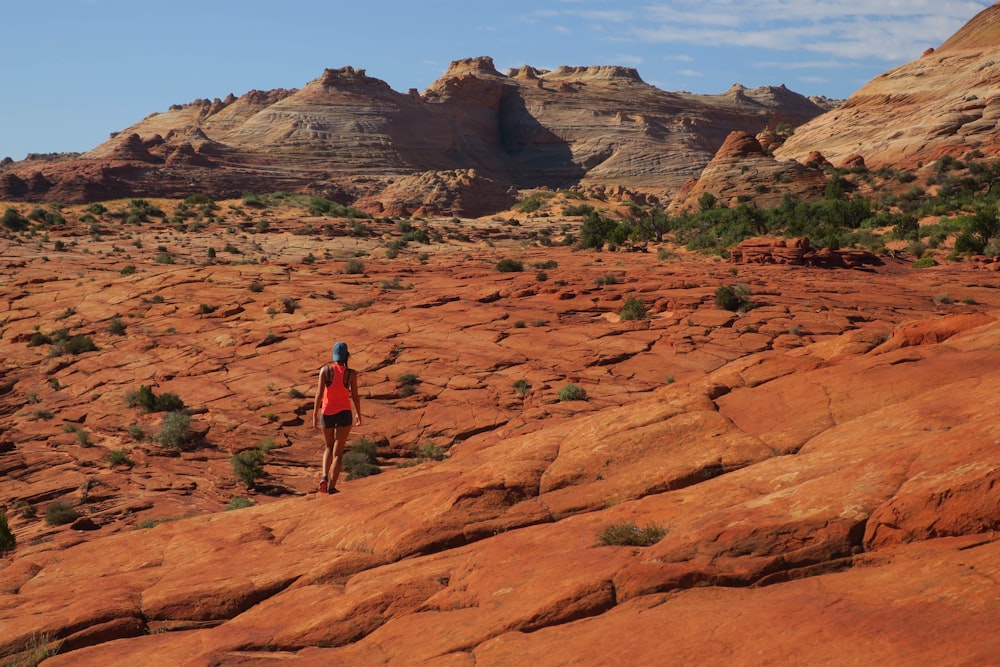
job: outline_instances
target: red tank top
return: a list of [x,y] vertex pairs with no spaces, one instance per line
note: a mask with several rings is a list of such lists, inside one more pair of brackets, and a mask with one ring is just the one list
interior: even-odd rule
[[326,378],[329,382],[325,387],[322,408],[323,414],[330,415],[351,409],[351,395],[348,381],[345,387],[345,374],[349,371],[343,364],[333,363],[328,366]]

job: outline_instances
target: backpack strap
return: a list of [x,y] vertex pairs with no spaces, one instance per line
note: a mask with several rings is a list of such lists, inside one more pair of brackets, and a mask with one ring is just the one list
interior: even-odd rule
[[325,386],[329,387],[332,382],[332,370],[329,364],[324,364],[321,377]]

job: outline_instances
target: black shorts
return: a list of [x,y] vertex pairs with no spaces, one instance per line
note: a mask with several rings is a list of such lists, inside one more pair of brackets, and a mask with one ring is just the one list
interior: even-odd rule
[[352,426],[352,411],[348,409],[331,415],[325,414],[322,415],[322,423],[324,428],[330,428]]

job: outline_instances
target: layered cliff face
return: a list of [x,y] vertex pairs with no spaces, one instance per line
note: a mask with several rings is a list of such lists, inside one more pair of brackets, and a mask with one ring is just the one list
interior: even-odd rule
[[818,151],[837,167],[852,155],[861,155],[869,168],[890,167],[909,170],[949,154],[959,158],[976,149],[989,157],[1000,155],[1000,145],[997,141],[997,123],[1000,117],[1000,4],[995,4],[982,12],[936,50],[929,50],[921,58],[880,75],[848,99],[841,107],[801,127],[775,154],[777,158],[804,161],[811,152]]
[[[725,94],[709,96],[666,92],[644,83],[636,70],[620,67],[562,67],[552,72],[525,67],[501,75],[488,57],[459,60],[422,94],[394,92],[387,84],[351,67],[327,71],[300,90],[253,91],[241,97],[198,101],[154,114],[122,131],[78,158],[56,161],[27,161],[6,166],[0,184],[0,197],[78,202],[105,196],[179,196],[191,194],[192,182],[215,197],[282,189],[321,194],[331,189],[353,193],[353,197],[376,196],[391,180],[424,172],[473,169],[503,189],[587,185],[642,191],[666,200],[705,166],[732,130],[757,133],[781,123],[799,125],[825,111],[815,102],[782,87],[747,89],[737,85]],[[427,201],[434,208],[456,214],[464,211],[452,201]]]

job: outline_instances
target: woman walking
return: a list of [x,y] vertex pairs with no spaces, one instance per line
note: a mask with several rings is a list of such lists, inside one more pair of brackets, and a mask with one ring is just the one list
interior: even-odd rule
[[[359,427],[362,423],[360,400],[357,383],[358,372],[348,367],[349,352],[346,343],[338,342],[333,346],[332,355],[333,363],[324,365],[320,372],[314,408],[313,419],[315,428],[322,429],[325,447],[322,459],[322,474],[318,488],[319,493],[337,493],[336,484],[342,469],[345,447],[353,424]],[[352,402],[354,413],[352,421]]]

